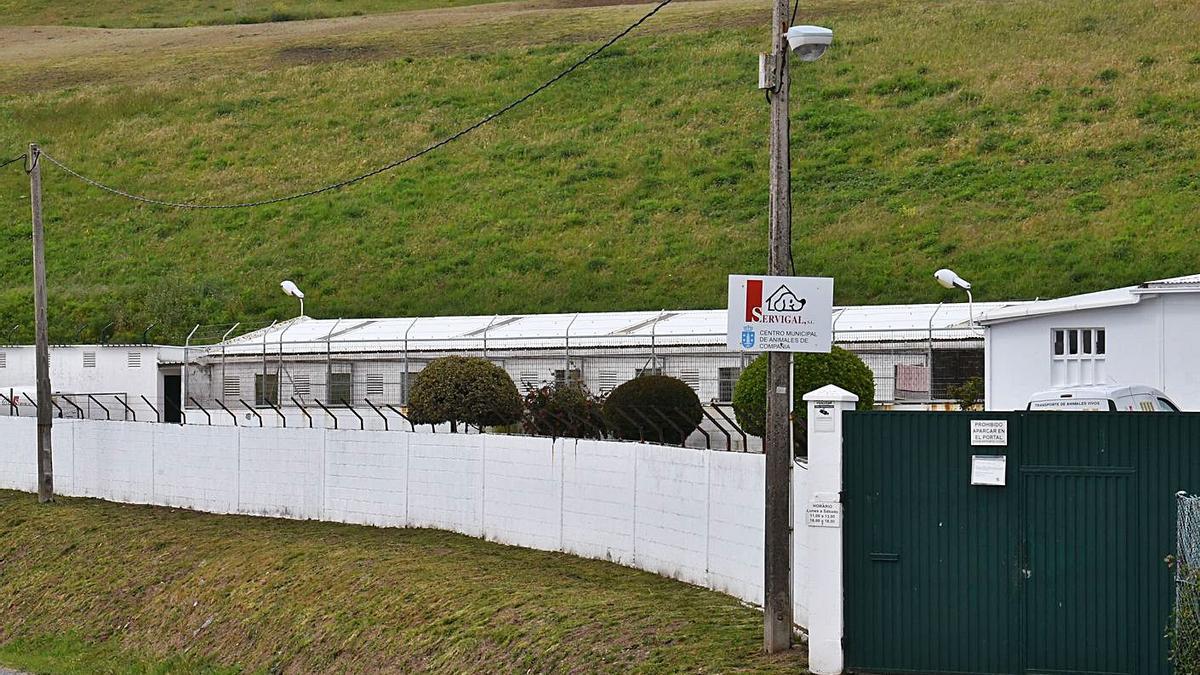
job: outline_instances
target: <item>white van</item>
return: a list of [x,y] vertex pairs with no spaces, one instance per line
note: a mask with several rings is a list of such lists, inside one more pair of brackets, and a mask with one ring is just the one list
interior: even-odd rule
[[1179,412],[1179,408],[1164,392],[1148,386],[1140,385],[1093,385],[1089,386],[1066,387],[1040,392],[1032,395],[1026,409],[1033,411],[1045,410],[1056,411],[1123,411],[1146,412]]

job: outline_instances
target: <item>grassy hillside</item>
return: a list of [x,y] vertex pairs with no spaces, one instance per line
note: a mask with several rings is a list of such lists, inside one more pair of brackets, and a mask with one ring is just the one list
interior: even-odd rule
[[0,664],[48,672],[204,672],[222,669],[269,672],[797,672],[804,668],[801,650],[775,658],[761,655],[761,613],[727,596],[609,563],[503,546],[438,531],[386,529],[206,514],[75,499],[40,508],[31,494],[0,492]]
[[[53,334],[91,339],[110,321],[131,336],[153,321],[167,327],[157,339],[178,339],[188,324],[291,316],[295,306],[276,286],[292,277],[309,293],[309,314],[335,316],[722,307],[726,274],[764,271],[766,224],[766,105],[756,83],[756,53],[765,47],[766,8],[760,1],[711,0],[670,6],[630,39],[504,119],[413,164],[332,195],[248,211],[179,212],[141,206],[88,189],[51,167],[45,171]],[[1200,6],[1189,0],[942,0],[937,2],[822,0],[805,4],[802,20],[830,24],[837,33],[835,48],[819,63],[793,66],[796,273],[836,276],[836,300],[845,303],[931,301],[958,297],[933,285],[931,271],[948,264],[975,283],[978,300],[1052,296],[1196,271],[1200,264],[1196,214],[1200,205],[1200,48],[1194,38]],[[13,28],[0,33],[0,146],[13,155],[31,138],[77,168],[127,188],[175,200],[231,201],[300,190],[377,166],[455,131],[535,85],[644,12],[647,6],[559,7],[495,4],[344,20],[148,31]],[[31,325],[26,178],[11,166],[0,177],[0,326]]]

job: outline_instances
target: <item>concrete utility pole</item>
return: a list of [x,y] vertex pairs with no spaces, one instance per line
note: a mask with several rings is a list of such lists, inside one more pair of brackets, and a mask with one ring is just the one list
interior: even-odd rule
[[40,151],[36,143],[30,143],[29,150],[32,222],[35,316],[37,414],[37,461],[39,502],[44,503],[54,501],[53,474],[51,388],[49,374],[49,351],[43,221],[42,214],[40,163]]
[[[790,511],[792,452],[790,445],[790,392],[789,354],[770,351],[767,384],[767,404],[764,445],[766,466],[765,507],[765,537],[764,648],[769,654],[791,648],[793,617],[791,590],[791,516]],[[769,274],[779,276],[792,274],[790,182],[788,46],[786,36],[790,18],[788,0],[775,0],[772,19],[772,58],[770,63],[775,73],[775,87],[770,90],[770,229]]]

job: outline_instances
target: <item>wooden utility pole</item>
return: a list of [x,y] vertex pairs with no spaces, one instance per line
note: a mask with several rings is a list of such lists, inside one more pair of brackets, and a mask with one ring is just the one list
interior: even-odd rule
[[[793,618],[791,587],[791,484],[792,450],[790,442],[790,392],[789,354],[770,351],[767,384],[767,405],[765,431],[765,537],[764,648],[769,654],[791,648]],[[775,0],[772,19],[772,58],[769,63],[775,72],[774,86],[770,91],[770,223],[769,274],[779,276],[792,274],[790,183],[788,44],[786,38],[789,19],[789,0]]]
[[49,351],[43,221],[42,214],[40,163],[40,151],[37,144],[31,143],[29,149],[32,223],[35,317],[37,414],[37,450],[38,498],[41,503],[51,502],[54,498],[53,477],[51,389],[49,374]]

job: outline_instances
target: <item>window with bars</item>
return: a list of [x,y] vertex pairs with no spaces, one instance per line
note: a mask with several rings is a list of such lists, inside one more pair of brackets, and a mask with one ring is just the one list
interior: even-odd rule
[[236,376],[228,376],[224,378],[222,386],[222,393],[223,399],[227,402],[235,401],[241,397],[241,387],[240,378]]
[[741,374],[743,368],[737,367],[723,367],[718,369],[718,389],[717,398],[719,402],[731,402],[737,381]]
[[329,374],[329,381],[327,386],[329,403],[332,404],[341,405],[344,401],[348,403],[353,401],[353,392],[352,373],[348,372],[334,372]]
[[579,385],[583,383],[583,379],[582,370],[578,369],[572,369],[569,371],[562,369],[554,370],[555,384],[556,388],[565,386],[569,383],[575,385]]
[[85,368],[96,368],[96,353],[85,351],[82,355],[82,366]]
[[141,352],[135,352],[127,352],[127,367],[131,369],[136,369],[141,368],[142,360],[142,356]]
[[278,405],[279,401],[279,386],[277,374],[265,374],[259,373],[255,375],[255,406]]

